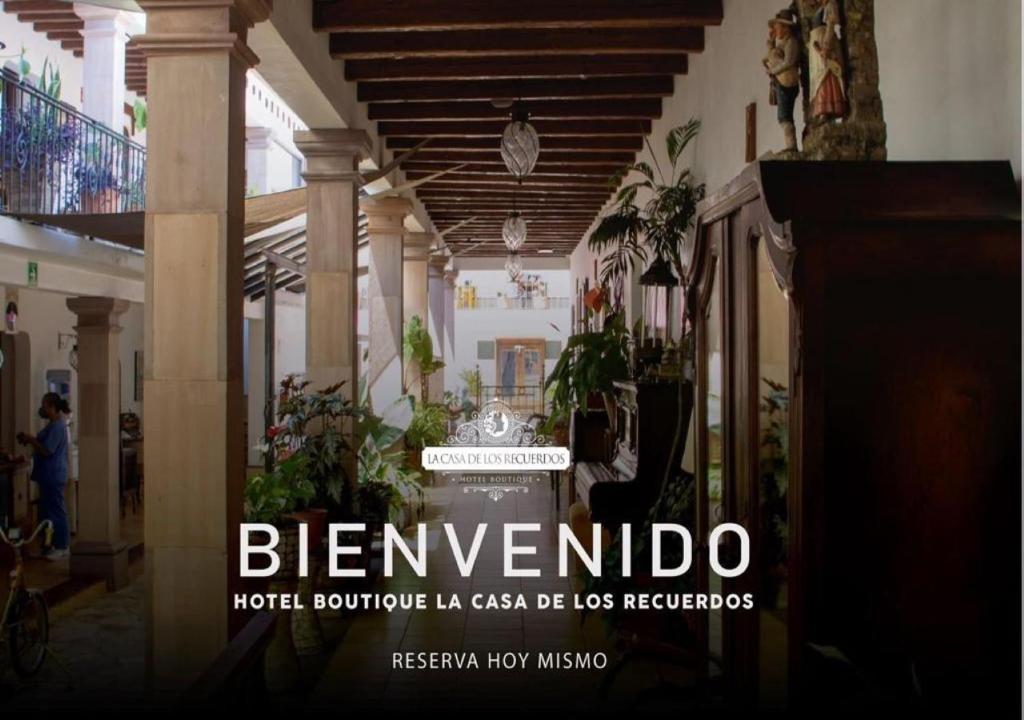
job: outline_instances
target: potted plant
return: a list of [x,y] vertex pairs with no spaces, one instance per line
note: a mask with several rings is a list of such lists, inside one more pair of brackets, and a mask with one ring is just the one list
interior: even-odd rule
[[448,436],[448,410],[444,405],[440,404],[413,401],[413,415],[408,427],[405,432],[405,443],[407,450],[408,464],[413,468],[422,472],[421,454],[425,447],[443,445]]
[[[429,379],[432,374],[445,367],[445,363],[434,356],[432,339],[427,329],[418,315],[414,315],[405,326],[403,337],[403,350],[407,371],[414,366],[420,371],[420,398],[423,403],[428,402],[429,394]],[[408,378],[406,378],[405,386],[408,386]]]
[[481,401],[482,387],[482,382],[479,367],[471,369],[467,368],[459,372],[459,379],[464,383],[465,391],[463,397],[469,403],[468,407],[463,403],[464,411],[463,416],[465,420],[469,420],[473,411],[477,410],[477,403]]
[[[19,80],[18,100],[5,109],[0,127],[0,159],[5,209],[26,212],[49,212],[57,196],[48,186],[54,163],[65,161],[72,156],[78,144],[79,128],[74,116],[64,114],[59,106],[62,84],[59,70],[47,60],[44,64],[37,90]],[[31,70],[22,56],[20,71],[21,79]]]
[[121,188],[118,175],[115,171],[113,158],[105,157],[96,143],[92,143],[85,149],[84,160],[74,171],[73,175],[78,187],[78,195],[81,212],[87,214],[111,213],[117,211]]
[[627,379],[630,373],[629,358],[629,346],[630,336],[621,313],[607,317],[602,331],[577,334],[570,338],[545,384],[545,391],[551,393],[551,416],[566,422],[574,408],[586,413],[590,396],[595,393],[601,396],[609,415],[609,422],[614,423],[613,388],[614,381]]

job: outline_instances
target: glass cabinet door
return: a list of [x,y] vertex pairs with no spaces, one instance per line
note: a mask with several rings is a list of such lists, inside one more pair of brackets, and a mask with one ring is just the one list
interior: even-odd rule
[[788,638],[787,633],[789,533],[788,492],[789,443],[789,300],[777,285],[763,239],[758,242],[756,252],[758,431],[757,436],[758,484],[758,597],[759,699],[761,707],[785,706],[787,695]]
[[[704,491],[702,495],[704,526],[700,531],[702,543],[706,543],[711,529],[724,521],[723,433],[724,389],[723,341],[724,327],[722,300],[722,263],[717,261],[713,272],[706,309],[703,346],[705,375],[703,379],[704,396],[703,429],[703,458],[702,467]],[[708,650],[713,658],[722,659],[724,646],[722,610],[710,610],[708,617]],[[713,572],[707,572],[707,593],[719,595],[722,591],[722,578]],[[713,674],[718,672],[717,665],[711,665],[710,670]],[[706,557],[702,564],[706,565]]]

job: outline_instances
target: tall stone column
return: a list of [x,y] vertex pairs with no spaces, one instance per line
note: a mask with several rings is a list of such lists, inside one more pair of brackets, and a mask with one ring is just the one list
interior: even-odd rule
[[242,620],[231,611],[232,593],[238,589],[238,538],[244,477],[242,358],[245,117],[245,72],[258,61],[246,44],[247,28],[270,15],[269,0],[140,0],[147,15],[147,34],[138,41],[148,57],[149,128],[145,236],[145,421],[148,440],[145,525],[147,588],[147,672],[154,691],[174,693],[188,687],[222,650]]
[[[450,357],[446,352],[445,343],[446,297],[446,283],[444,279],[444,269],[448,261],[447,257],[439,254],[432,257],[428,262],[428,319],[427,324],[434,347],[435,355],[447,363]],[[429,384],[430,398],[432,402],[441,402],[446,387],[445,371],[443,367],[433,375]]]
[[[433,242],[433,235],[426,233],[408,233],[405,237],[403,255],[403,326],[409,323],[412,317],[417,316],[424,327],[428,327],[428,264],[430,248]],[[408,392],[420,400],[422,389],[422,375],[418,366],[405,367],[405,380]]]
[[446,387],[456,388],[459,384],[458,371],[456,363],[454,332],[455,332],[455,311],[456,285],[459,271],[453,268],[450,263],[445,267],[443,276],[444,282],[444,311],[443,352],[446,359],[445,378]]
[[71,549],[70,570],[73,577],[103,578],[113,590],[128,583],[128,549],[121,536],[119,472],[120,464],[120,429],[119,316],[128,309],[128,301],[102,297],[73,297],[66,301],[67,306],[77,317],[79,415],[78,421],[79,471],[78,499],[79,521],[75,541]]
[[369,273],[368,299],[369,307],[369,376],[370,399],[375,410],[379,413],[402,396],[403,370],[402,325],[403,313],[403,253],[404,219],[411,211],[411,203],[406,197],[363,199],[360,206],[368,217]]
[[127,32],[132,23],[131,13],[110,8],[79,2],[74,4],[74,10],[84,25],[80,32],[84,41],[83,64],[83,110],[86,115],[101,122],[119,134],[125,125],[125,49],[128,37]]

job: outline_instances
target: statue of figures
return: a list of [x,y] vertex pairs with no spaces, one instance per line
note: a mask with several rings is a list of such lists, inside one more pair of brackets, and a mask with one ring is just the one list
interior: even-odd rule
[[841,21],[838,0],[811,0],[812,7],[817,7],[811,22],[807,48],[810,104],[810,119],[815,120],[828,120],[845,117],[846,111],[846,98],[843,77],[843,56],[841,48]]
[[768,52],[763,62],[766,71],[772,79],[771,98],[772,103],[777,105],[777,116],[784,133],[787,150],[797,150],[797,145],[794,112],[795,103],[800,89],[800,43],[797,37],[798,24],[793,10],[784,10],[779,12],[769,21]]

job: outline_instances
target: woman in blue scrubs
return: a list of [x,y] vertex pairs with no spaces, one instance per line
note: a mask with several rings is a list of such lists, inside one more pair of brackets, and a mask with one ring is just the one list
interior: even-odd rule
[[48,421],[45,427],[35,436],[23,432],[18,434],[18,442],[33,448],[33,466],[31,479],[39,486],[39,514],[41,520],[48,519],[53,523],[53,535],[52,546],[43,549],[44,556],[51,561],[67,557],[70,537],[68,519],[64,496],[68,475],[68,461],[67,430],[63,415],[71,412],[67,401],[55,392],[45,394],[38,412],[40,417]]

